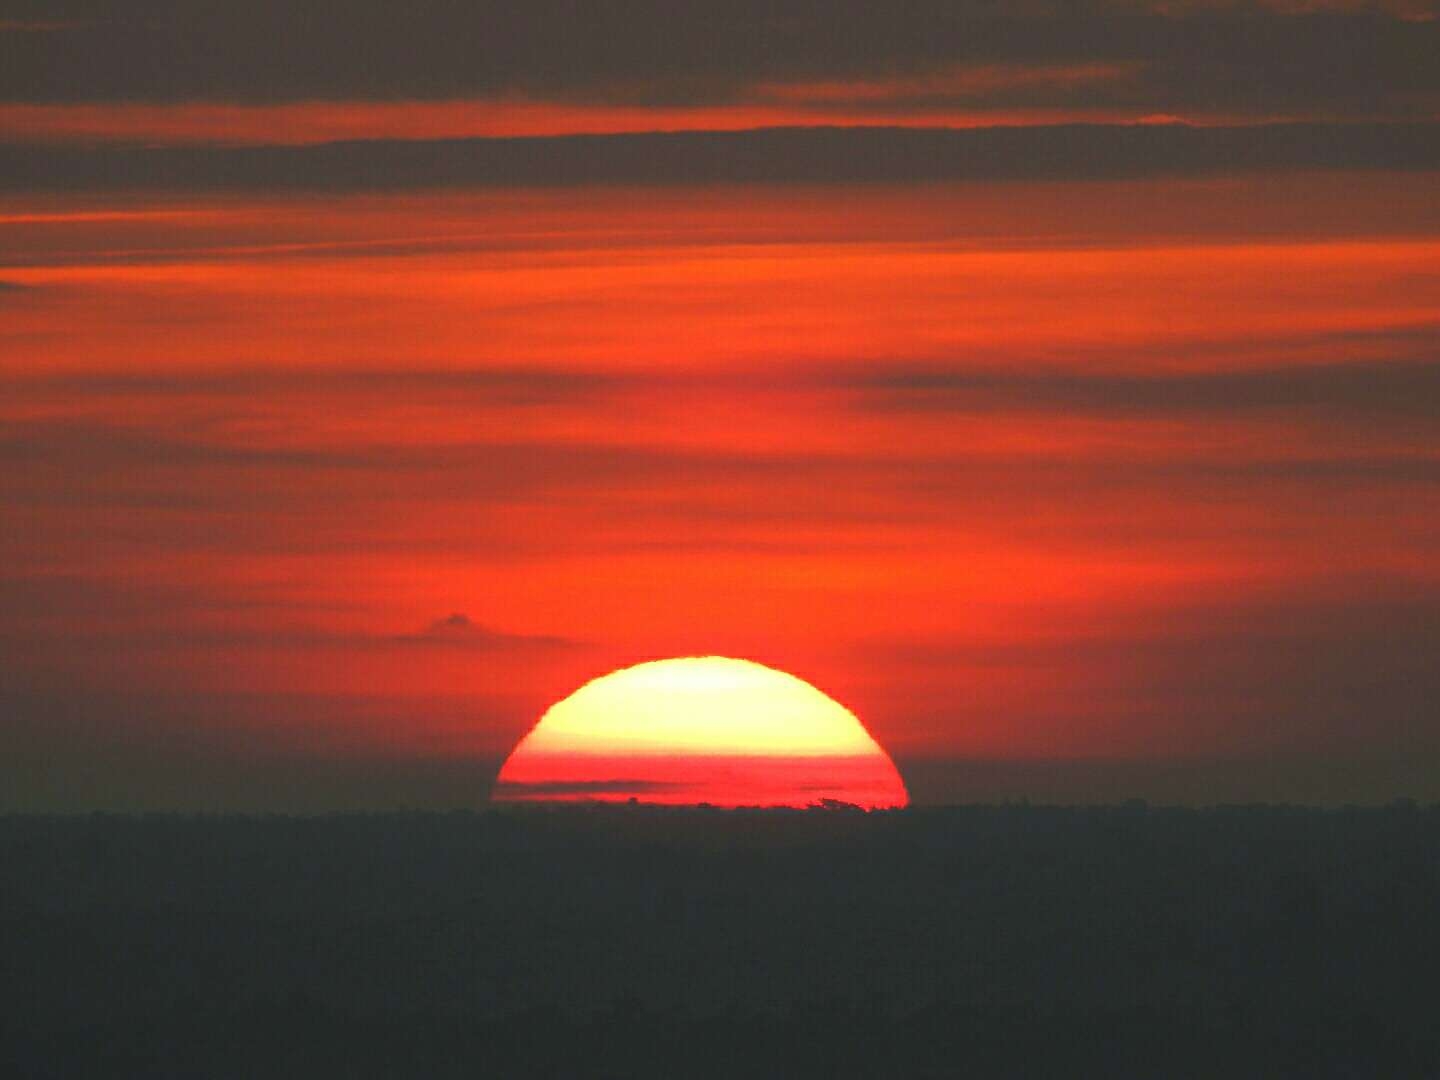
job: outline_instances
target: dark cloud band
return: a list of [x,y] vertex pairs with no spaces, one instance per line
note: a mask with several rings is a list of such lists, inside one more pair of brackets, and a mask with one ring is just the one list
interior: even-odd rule
[[851,386],[861,392],[863,405],[901,412],[999,413],[1012,412],[1064,413],[1122,418],[1241,414],[1271,411],[1313,411],[1333,421],[1345,418],[1353,422],[1382,418],[1392,422],[1407,418],[1432,424],[1438,420],[1434,403],[1440,400],[1440,363],[1424,361],[1305,365],[1253,370],[1212,372],[1108,373],[1039,370],[889,369],[854,373]]
[[[852,0],[729,0],[676,4],[661,0],[590,4],[543,0],[526,3],[322,3],[318,0],[199,4],[175,0],[92,2],[27,4],[0,28],[0,101],[250,101],[431,99],[517,93],[551,100],[669,104],[742,100],[757,82],[854,79],[998,64],[1039,65],[1108,62],[1138,65],[1143,75],[1120,92],[1122,100],[1151,102],[1157,111],[1184,107],[1261,112],[1402,110],[1416,95],[1440,92],[1440,23],[1392,17],[1412,8],[1277,13],[1276,5],[1070,4],[957,4],[932,0],[880,5]],[[1097,104],[1093,88],[1057,87],[1048,104]]]
[[1358,125],[1302,123],[1201,129],[1182,125],[1068,125],[955,131],[882,128],[790,128],[737,132],[707,132],[425,141],[365,141],[298,147],[71,147],[0,145],[0,191],[349,191],[468,187],[779,182],[877,182],[1032,179],[1092,179],[1306,169],[1430,170],[1440,168],[1440,123]]

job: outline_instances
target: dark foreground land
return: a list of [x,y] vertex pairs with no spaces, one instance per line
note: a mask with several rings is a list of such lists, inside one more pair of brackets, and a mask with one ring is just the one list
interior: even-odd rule
[[1369,810],[976,807],[896,813],[603,810],[313,818],[0,818],[0,1075],[8,1077],[630,1077],[1440,1077],[1440,807]]

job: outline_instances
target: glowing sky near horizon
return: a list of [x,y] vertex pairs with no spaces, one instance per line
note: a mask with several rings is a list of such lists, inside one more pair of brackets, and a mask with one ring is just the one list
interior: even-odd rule
[[[285,35],[287,5],[202,9],[153,0],[140,20],[118,6],[48,4],[0,25],[0,784],[15,807],[470,805],[535,718],[590,679],[659,655],[747,656],[833,692],[896,758],[918,802],[1007,796],[1358,799],[1440,793],[1434,654],[1440,645],[1440,225],[1433,22],[1422,5],[1097,5],[958,16],[844,7],[816,28],[807,8],[679,14],[660,4],[631,38],[577,34],[556,42],[543,15],[470,28],[511,50],[478,54],[420,10],[405,50],[394,45],[389,8]],[[373,58],[363,72],[317,45],[322,37]],[[721,142],[630,138],[660,130],[727,134]],[[814,121],[840,130],[747,132],[753,124]]]

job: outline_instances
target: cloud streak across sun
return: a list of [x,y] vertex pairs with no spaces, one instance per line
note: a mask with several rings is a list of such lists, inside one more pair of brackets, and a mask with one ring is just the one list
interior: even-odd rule
[[667,803],[706,803],[719,806],[805,806],[830,800],[870,808],[903,807],[909,799],[893,764],[852,713],[800,678],[748,661],[708,655],[647,662],[594,679],[547,710],[506,761],[499,774],[493,797],[501,801],[610,800],[622,798]]

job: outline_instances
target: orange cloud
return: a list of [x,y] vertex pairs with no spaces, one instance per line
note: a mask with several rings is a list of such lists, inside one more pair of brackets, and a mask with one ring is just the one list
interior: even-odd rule
[[[928,82],[885,82],[766,84],[738,103],[697,106],[580,105],[519,98],[380,102],[344,101],[248,105],[206,102],[71,104],[0,103],[0,128],[11,141],[245,145],[300,145],[348,140],[545,136],[680,131],[736,131],[785,126],[889,126],[923,128],[961,128],[1040,125],[1074,122],[1136,122],[1154,111],[1148,108],[1078,108],[1065,106],[983,107],[956,102],[910,107],[903,99],[908,93],[919,93]],[[957,94],[965,84],[981,89],[987,79],[1004,79],[1001,72],[978,72],[950,84]],[[1230,122],[1236,118],[1198,111],[1175,120],[1208,123]]]
[[750,93],[756,99],[826,107],[863,106],[946,102],[952,109],[957,102],[978,99],[981,103],[1010,91],[1067,90],[1099,83],[1111,83],[1132,78],[1142,69],[1138,64],[1088,62],[1054,65],[988,64],[958,67],[928,74],[878,79],[778,82],[760,83]]
[[[664,654],[750,656],[832,688],[886,744],[913,756],[1190,754],[1306,744],[1301,717],[1322,715],[1332,744],[1354,729],[1340,705],[1376,672],[1395,730],[1430,731],[1420,709],[1437,576],[1434,370],[1440,229],[1430,176],[1352,174],[1113,183],[514,191],[313,199],[8,199],[0,297],[0,666],[35,700],[84,690],[84,701],[176,694],[250,741],[442,755],[503,752],[549,704],[603,670]],[[245,694],[331,704],[272,714]],[[1271,685],[1249,666],[1257,654],[1275,658]]]

